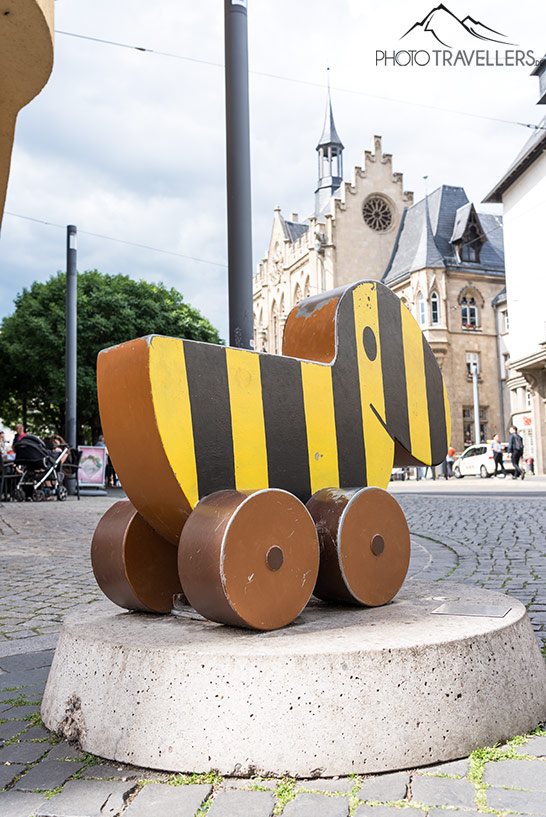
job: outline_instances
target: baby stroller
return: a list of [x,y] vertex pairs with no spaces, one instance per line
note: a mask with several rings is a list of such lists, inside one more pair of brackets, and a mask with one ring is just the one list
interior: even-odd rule
[[63,445],[50,450],[40,438],[31,434],[27,434],[14,444],[15,458],[15,464],[20,476],[13,494],[14,498],[20,502],[27,500],[42,501],[55,494],[58,501],[64,501],[69,493],[64,483],[63,463],[67,456],[68,445]]

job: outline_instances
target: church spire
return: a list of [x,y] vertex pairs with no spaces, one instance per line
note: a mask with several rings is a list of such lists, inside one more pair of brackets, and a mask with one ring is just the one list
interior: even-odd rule
[[327,205],[331,197],[343,181],[343,165],[342,154],[344,147],[340,139],[335,126],[332,109],[329,76],[328,72],[328,96],[325,119],[322,135],[316,148],[318,155],[318,182],[315,194],[315,214],[319,215]]

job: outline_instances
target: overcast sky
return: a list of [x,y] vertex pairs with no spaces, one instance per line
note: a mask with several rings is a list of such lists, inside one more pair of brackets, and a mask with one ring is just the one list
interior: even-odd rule
[[[163,249],[189,259],[80,234],[78,268],[129,275],[174,286],[227,337],[227,304],[223,43],[223,0],[154,0],[57,0],[55,29],[176,54],[189,59],[176,59],[57,34],[54,71],[44,91],[19,115],[6,208],[8,212],[60,225],[75,223],[80,230]],[[462,185],[477,204],[501,176],[531,132],[521,126],[461,115],[455,111],[518,122],[538,123],[546,109],[538,106],[538,80],[525,67],[375,67],[376,51],[411,47],[411,37],[399,38],[437,4],[428,0],[383,0],[382,4],[356,0],[248,0],[254,255],[256,263],[263,257],[269,241],[273,208],[278,204],[287,218],[294,210],[303,218],[313,210],[317,165],[315,149],[324,119],[327,67],[330,71],[336,127],[345,146],[344,163],[346,180],[376,133],[382,135],[384,150],[393,154],[394,170],[404,174],[404,187],[422,198],[426,174],[430,191],[441,184]],[[65,230],[5,214],[0,241],[0,317],[12,312],[14,295],[35,280],[44,281],[65,265]],[[540,57],[545,52],[546,4],[541,0],[499,3],[492,0],[446,0],[447,7],[461,19],[468,15],[507,36],[508,40]],[[421,32],[417,47],[443,48]],[[464,48],[488,46],[470,37]]]

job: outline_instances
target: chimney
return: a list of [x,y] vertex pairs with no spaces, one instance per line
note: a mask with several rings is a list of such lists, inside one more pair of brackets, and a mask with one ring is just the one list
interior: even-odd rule
[[537,104],[546,104],[546,54],[538,63],[534,70],[531,72],[531,76],[539,76],[539,91],[540,97]]
[[291,214],[291,218],[290,220],[295,223],[298,223],[299,217],[297,213],[293,213]]

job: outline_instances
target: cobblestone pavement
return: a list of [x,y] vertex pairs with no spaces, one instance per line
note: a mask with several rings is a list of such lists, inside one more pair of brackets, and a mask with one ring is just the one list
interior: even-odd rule
[[[316,780],[222,779],[213,772],[201,775],[172,775],[101,761],[45,731],[39,716],[40,702],[63,616],[79,608],[101,606],[103,597],[93,581],[88,554],[91,535],[98,519],[119,495],[112,491],[109,497],[89,497],[76,501],[0,505],[0,801],[0,817],[192,817],[206,813],[212,817],[269,817],[276,813],[292,817],[397,817],[404,806],[411,817],[474,817],[478,814],[546,816],[546,730],[512,740],[504,747],[478,749],[471,757],[441,765],[374,776]],[[479,480],[396,483],[390,485],[405,511],[412,535],[410,576],[475,584],[508,593],[525,602],[540,645],[546,646],[546,478],[508,484]]]

